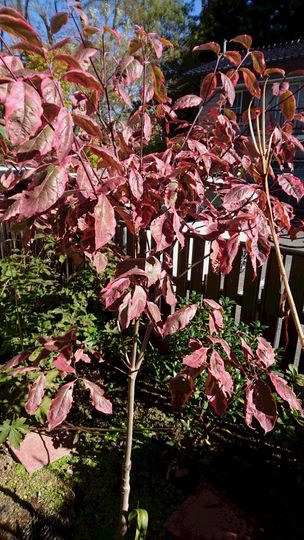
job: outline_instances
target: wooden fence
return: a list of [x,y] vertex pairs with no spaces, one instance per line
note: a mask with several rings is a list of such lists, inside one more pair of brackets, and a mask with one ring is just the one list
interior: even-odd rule
[[[231,272],[227,277],[213,272],[210,263],[210,243],[199,238],[193,234],[187,233],[185,237],[185,245],[182,250],[178,244],[169,250],[173,260],[173,267],[172,272],[178,297],[188,297],[193,292],[199,293],[204,297],[216,300],[225,295],[236,302],[235,313],[236,320],[246,322],[259,321],[268,327],[263,334],[275,347],[280,347],[284,348],[283,357],[284,366],[292,363],[304,372],[304,357],[291,316],[287,318],[281,308],[282,290],[274,251],[272,250],[266,265],[258,271],[257,277],[253,280],[253,273],[250,261],[243,246],[240,247]],[[302,324],[304,323],[303,307],[304,303],[304,249],[281,247],[291,288]],[[11,252],[11,248],[20,246],[20,238],[6,225],[0,223],[0,257],[6,257]],[[131,257],[134,252],[133,237],[124,226],[118,229],[116,241]],[[144,257],[147,251],[154,247],[151,233],[141,233],[139,256]]]

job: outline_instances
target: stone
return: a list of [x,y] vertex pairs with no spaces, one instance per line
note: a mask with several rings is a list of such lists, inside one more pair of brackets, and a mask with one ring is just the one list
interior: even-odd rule
[[256,536],[261,530],[256,521],[214,489],[206,484],[201,484],[197,494],[189,497],[175,513],[169,518],[165,524],[165,528],[175,539],[182,540],[254,540]]
[[56,435],[33,432],[29,432],[25,437],[21,444],[19,449],[10,448],[12,455],[24,466],[28,473],[32,474],[34,472],[62,457],[70,454],[73,446],[73,436],[70,434],[64,434]]

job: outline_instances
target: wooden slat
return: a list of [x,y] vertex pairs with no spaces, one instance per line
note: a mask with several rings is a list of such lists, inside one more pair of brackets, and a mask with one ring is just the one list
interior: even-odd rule
[[209,265],[209,269],[207,277],[206,290],[206,298],[215,299],[213,300],[218,300],[220,296],[220,289],[221,275],[218,271],[218,273],[213,272],[211,265],[210,263]]
[[265,280],[265,286],[263,292],[260,317],[259,318],[262,324],[267,325],[268,328],[263,332],[264,337],[272,343],[275,342],[274,341],[279,314],[280,300],[280,277],[275,252],[272,250],[268,259]]
[[[181,296],[182,297],[186,296],[187,288],[187,273],[186,271],[188,267],[188,260],[189,248],[190,238],[187,234],[185,237],[185,243],[184,248],[179,251],[178,256],[177,272],[176,285],[176,292],[177,296]],[[179,277],[182,273],[183,275]]]
[[225,278],[224,284],[223,295],[228,297],[236,302],[238,297],[238,288],[240,273],[240,269],[242,254],[242,250],[240,247],[234,260],[231,272]]
[[147,248],[147,234],[145,230],[141,230],[140,233],[140,243],[139,241],[140,249],[139,256],[144,258],[146,256]]
[[127,229],[127,253],[130,257],[134,257],[135,251],[135,243],[133,235]]
[[[289,280],[291,290],[298,313],[300,317],[303,310],[304,298],[304,277],[303,273],[304,267],[304,259],[303,255],[294,255],[292,259]],[[280,347],[286,347],[282,357],[283,366],[286,367],[291,363],[295,353],[297,345],[298,337],[294,323],[291,315],[290,315],[287,323],[288,337],[288,341],[287,346],[285,340],[285,331],[284,327],[281,336]]]
[[200,294],[203,292],[203,282],[202,284],[203,276],[204,255],[205,241],[200,238],[194,237],[193,242],[192,265],[196,265],[191,269],[191,291],[194,291]]
[[260,283],[261,275],[261,271],[260,267],[257,271],[257,276],[254,280],[254,275],[251,263],[248,255],[247,260],[244,280],[243,295],[241,305],[241,322],[249,323],[256,320],[258,307],[258,299]]

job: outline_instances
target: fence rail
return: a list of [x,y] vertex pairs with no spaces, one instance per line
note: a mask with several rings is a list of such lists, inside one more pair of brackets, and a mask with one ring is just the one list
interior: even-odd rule
[[[226,276],[213,272],[210,263],[210,243],[200,238],[193,233],[186,233],[185,238],[185,244],[182,250],[178,244],[169,250],[173,260],[172,274],[178,296],[189,298],[191,292],[195,292],[218,301],[221,296],[226,296],[235,301],[235,320],[247,323],[258,320],[264,325],[268,325],[263,335],[275,346],[284,349],[282,354],[284,367],[292,363],[304,372],[304,353],[301,348],[292,318],[282,308],[283,295],[274,250],[272,250],[266,264],[258,270],[257,278],[253,279],[253,271],[250,261],[242,244],[235,259],[231,273]],[[304,324],[304,249],[282,247],[282,253],[290,285],[302,324]],[[7,224],[0,224],[0,258],[8,257],[13,248],[20,247],[20,236],[11,230]],[[131,256],[134,252],[134,239],[125,226],[118,228],[115,242]],[[149,231],[140,233],[140,251],[139,256],[144,257],[155,245]]]

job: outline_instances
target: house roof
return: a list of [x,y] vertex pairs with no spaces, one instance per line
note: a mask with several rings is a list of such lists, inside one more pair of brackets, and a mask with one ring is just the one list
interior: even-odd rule
[[[266,64],[269,65],[295,60],[294,61],[304,58],[304,37],[297,40],[288,42],[270,45],[266,47],[258,47],[255,49],[263,52],[265,56]],[[212,61],[187,71],[183,76],[200,76],[213,70],[215,66],[215,61]],[[222,60],[220,66],[221,70],[226,70],[234,66],[227,60]],[[248,57],[248,61],[245,61],[244,65],[250,64],[250,60]]]

